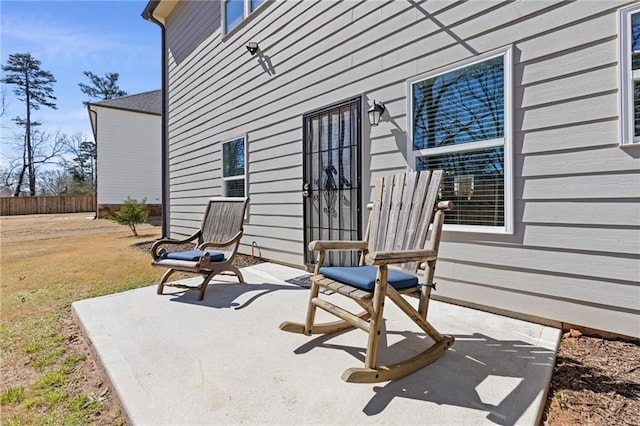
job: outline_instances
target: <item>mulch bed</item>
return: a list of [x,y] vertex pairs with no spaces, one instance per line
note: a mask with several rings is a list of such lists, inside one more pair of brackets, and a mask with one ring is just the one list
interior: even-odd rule
[[582,335],[578,331],[572,330],[564,335],[557,354],[556,363],[547,399],[543,422],[549,425],[640,425],[640,343]]

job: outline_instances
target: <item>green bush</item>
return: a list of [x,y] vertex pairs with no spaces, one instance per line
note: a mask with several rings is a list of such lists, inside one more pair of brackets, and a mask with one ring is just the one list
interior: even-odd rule
[[146,205],[146,198],[139,202],[137,200],[127,197],[123,205],[114,215],[106,214],[104,216],[107,220],[112,220],[122,225],[128,225],[134,236],[138,236],[136,228],[136,224],[144,223],[148,217],[148,213]]

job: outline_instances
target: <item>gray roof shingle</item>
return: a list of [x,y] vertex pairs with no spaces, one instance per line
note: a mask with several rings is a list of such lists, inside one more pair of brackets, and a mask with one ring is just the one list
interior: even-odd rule
[[162,112],[162,94],[161,90],[156,90],[154,91],[147,92],[96,102],[91,102],[90,105],[100,106],[126,110],[160,115]]

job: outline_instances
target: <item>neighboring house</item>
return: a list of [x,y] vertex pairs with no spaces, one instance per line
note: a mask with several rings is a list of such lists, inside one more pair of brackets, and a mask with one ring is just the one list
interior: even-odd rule
[[[163,26],[165,108],[163,165],[168,182],[164,212],[171,237],[184,237],[198,228],[207,197],[248,195],[251,199],[241,251],[254,251],[271,260],[301,266],[314,261],[306,247],[315,238],[360,238],[364,231],[372,181],[375,177],[409,169],[446,168],[442,197],[454,201],[455,210],[448,215],[437,273],[436,298],[556,325],[571,325],[640,338],[640,127],[634,123],[634,110],[640,109],[640,92],[632,88],[640,78],[640,54],[631,54],[640,49],[640,4],[630,1],[342,1],[150,1],[142,16]],[[370,126],[366,113],[375,101],[385,106],[379,126]]]
[[89,115],[96,144],[97,163],[97,216],[101,217],[105,212],[112,213],[117,210],[128,197],[141,201],[145,198],[151,217],[161,216],[162,186],[161,142],[162,127],[161,117],[162,107],[162,92],[158,90],[88,104]]
[[13,196],[13,193],[10,187],[5,187],[7,186],[0,188],[0,197],[9,197]]

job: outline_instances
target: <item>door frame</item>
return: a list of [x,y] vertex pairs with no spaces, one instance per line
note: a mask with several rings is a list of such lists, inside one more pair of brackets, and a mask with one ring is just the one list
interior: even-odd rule
[[[363,158],[362,151],[362,137],[363,133],[362,124],[362,96],[356,96],[304,113],[302,117],[302,192],[306,191],[304,187],[307,180],[307,135],[306,122],[307,118],[325,112],[351,104],[355,104],[355,123],[354,127],[355,131],[357,164],[356,169],[357,182],[356,201],[351,203],[356,206],[357,239],[362,240],[363,228],[362,219],[363,215],[362,208],[363,186],[362,171]],[[313,270],[315,263],[315,258],[313,254],[309,252],[308,245],[310,241],[307,241],[307,226],[309,221],[307,205],[308,202],[303,195],[302,201],[303,213],[303,260],[307,270]]]

